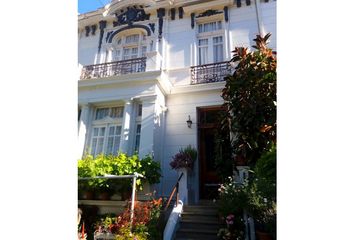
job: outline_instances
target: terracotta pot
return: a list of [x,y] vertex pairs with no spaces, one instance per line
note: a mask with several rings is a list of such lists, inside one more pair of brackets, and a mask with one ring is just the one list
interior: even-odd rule
[[98,199],[101,200],[110,200],[110,194],[107,192],[102,192],[98,194]]
[[268,233],[264,232],[256,231],[256,235],[258,240],[273,240],[272,235]]
[[90,200],[94,199],[94,193],[90,191],[86,191],[82,193],[82,199],[85,200]]

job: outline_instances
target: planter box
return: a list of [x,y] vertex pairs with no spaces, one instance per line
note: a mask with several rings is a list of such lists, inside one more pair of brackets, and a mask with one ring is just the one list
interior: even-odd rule
[[114,237],[116,236],[110,233],[98,233],[94,235],[94,240],[115,240],[116,237]]

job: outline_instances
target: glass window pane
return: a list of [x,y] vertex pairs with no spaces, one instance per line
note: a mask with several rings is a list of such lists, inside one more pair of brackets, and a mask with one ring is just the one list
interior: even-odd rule
[[105,132],[105,127],[101,127],[100,129],[99,136],[104,136]]
[[93,134],[94,136],[98,136],[98,128],[94,128],[94,133]]
[[104,153],[103,152],[103,141],[104,139],[103,138],[99,138],[98,141],[97,149],[96,154]]
[[92,155],[96,155],[96,151],[94,150],[96,150],[97,142],[97,138],[93,138],[92,143],[91,149],[91,153]]
[[112,109],[111,107],[111,112],[110,117],[115,118],[119,118],[123,117],[123,107],[113,107]]
[[116,154],[117,154],[119,149],[120,141],[120,137],[115,137],[114,140],[113,148],[113,152],[111,153]]
[[116,135],[120,135],[119,136],[121,135],[121,131],[122,127],[121,126],[117,126],[116,129]]
[[114,137],[110,137],[108,139],[107,148],[107,152],[105,153],[110,154],[111,154],[113,149],[113,143]]
[[112,127],[109,127],[109,136],[113,136],[114,134],[115,127],[114,126],[110,126]]
[[108,110],[110,109],[106,108],[98,108],[96,111],[96,115],[95,119],[97,120],[102,119],[107,116],[108,116]]

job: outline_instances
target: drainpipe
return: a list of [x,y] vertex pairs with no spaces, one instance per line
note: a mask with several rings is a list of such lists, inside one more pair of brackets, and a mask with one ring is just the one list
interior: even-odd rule
[[262,18],[260,12],[260,0],[255,0],[255,6],[257,19],[257,23],[259,34],[262,38],[264,35],[263,23]]

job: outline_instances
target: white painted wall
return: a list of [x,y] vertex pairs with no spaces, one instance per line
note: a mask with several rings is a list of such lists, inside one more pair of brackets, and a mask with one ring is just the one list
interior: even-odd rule
[[[215,90],[217,91],[202,92],[198,92],[186,94],[169,95],[167,98],[167,106],[168,110],[166,116],[166,126],[163,150],[163,162],[162,167],[164,178],[162,189],[163,195],[169,195],[177,179],[177,172],[171,169],[169,164],[173,156],[178,152],[180,148],[188,146],[189,144],[197,148],[197,107],[215,106],[223,104],[222,98],[220,96],[222,90]],[[194,184],[194,199],[198,199],[198,185],[199,187],[198,174],[199,169],[198,164],[198,160],[194,167],[195,176],[191,180]],[[189,114],[193,123],[191,128],[188,128],[186,122],[188,118]]]
[[270,41],[268,46],[273,49],[276,50],[276,1],[270,1],[267,3],[261,3],[261,15],[263,20],[264,28],[264,29],[266,33],[270,32],[272,34],[269,40]]

